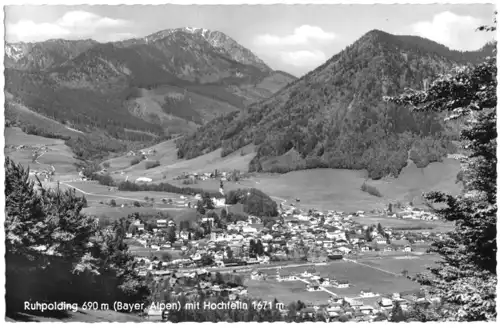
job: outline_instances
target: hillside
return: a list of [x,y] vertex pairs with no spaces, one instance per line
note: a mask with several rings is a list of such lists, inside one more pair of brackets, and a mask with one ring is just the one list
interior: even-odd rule
[[296,78],[288,74],[274,71],[248,50],[221,32],[199,29],[182,28],[161,31],[143,38],[103,44],[90,40],[69,41],[65,40],[53,40],[37,43],[6,44],[6,90],[11,94],[14,101],[41,115],[65,124],[85,133],[92,134],[97,132],[105,138],[142,142],[165,139],[174,134],[192,132],[199,126],[218,116],[239,110],[249,104],[264,100]]
[[221,155],[224,156],[250,143],[258,146],[257,155],[251,162],[249,169],[255,171],[284,173],[289,171],[312,168],[367,169],[371,178],[377,179],[387,175],[397,176],[408,161],[408,153],[419,169],[439,160],[447,153],[454,151],[453,141],[457,136],[452,126],[445,126],[441,117],[434,114],[416,114],[407,109],[383,102],[383,96],[395,95],[407,88],[421,89],[438,74],[450,69],[453,65],[477,62],[492,50],[489,45],[476,52],[460,52],[451,50],[435,42],[418,37],[393,35],[377,30],[373,30],[308,74],[293,82],[270,98],[250,106],[242,112],[229,114],[218,118],[203,126],[195,133],[178,141],[178,157],[189,159],[222,147]]
[[34,43],[26,43],[22,42],[9,44],[5,44],[5,67],[27,70],[45,70],[53,66],[59,65],[70,59],[74,58],[80,54],[98,44],[96,41],[88,39],[86,40],[70,40],[52,39],[44,42]]

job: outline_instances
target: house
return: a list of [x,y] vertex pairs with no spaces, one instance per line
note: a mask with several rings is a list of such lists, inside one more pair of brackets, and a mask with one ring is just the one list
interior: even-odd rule
[[138,231],[143,231],[144,229],[144,225],[141,221],[137,220],[132,224],[135,226],[136,226]]
[[332,284],[328,278],[325,278],[321,281],[320,279],[320,285],[324,287],[328,287],[332,286]]
[[144,177],[140,177],[136,179],[136,182],[152,182],[152,179],[150,178]]
[[253,271],[250,276],[250,279],[253,280],[263,280],[264,278],[264,274],[261,272],[257,271]]
[[225,198],[214,198],[216,197],[212,198],[212,203],[213,201],[214,206],[218,208],[223,207],[226,205],[225,202]]
[[306,290],[310,292],[318,291],[320,290],[320,286],[318,284],[312,283],[313,284],[309,284],[306,286]]
[[163,228],[167,226],[167,220],[165,219],[158,219],[156,222],[158,228]]
[[387,244],[387,240],[384,238],[380,236],[376,236],[373,241],[378,244]]
[[195,253],[192,257],[191,255],[191,259],[194,261],[198,261],[202,259],[202,255],[199,253]]
[[390,252],[394,250],[393,247],[389,246],[385,246],[387,247],[384,247],[384,252]]
[[364,251],[370,251],[370,247],[366,245],[362,245],[361,247],[360,245],[360,251],[366,252]]
[[339,280],[336,287],[339,288],[349,288],[350,285],[348,281],[346,280]]
[[360,301],[355,299],[348,298],[345,298],[345,302],[351,307],[354,309],[359,309],[364,304]]
[[242,232],[245,233],[256,233],[257,231],[257,229],[253,227],[249,226],[245,226],[242,228]]
[[364,297],[365,298],[378,296],[378,294],[376,294],[371,291],[360,291],[360,297]]
[[182,239],[188,239],[189,237],[189,232],[187,231],[180,231],[179,234],[179,238]]
[[368,305],[362,305],[364,306],[360,306],[359,309],[361,312],[362,313],[366,315],[367,314],[373,314],[375,310],[372,306]]

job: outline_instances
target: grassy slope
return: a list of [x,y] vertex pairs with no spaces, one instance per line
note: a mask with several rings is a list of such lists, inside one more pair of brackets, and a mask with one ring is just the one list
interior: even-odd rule
[[77,130],[72,129],[56,121],[46,117],[33,111],[29,109],[25,106],[14,101],[13,100],[13,96],[7,92],[5,92],[6,96],[6,100],[10,106],[6,106],[5,113],[6,119],[14,119],[22,122],[40,127],[52,132],[55,133],[67,136],[81,136],[83,133]]
[[8,156],[16,162],[33,169],[47,169],[52,164],[56,170],[56,179],[64,179],[67,175],[76,175],[76,170],[74,164],[79,162],[73,157],[74,155],[69,147],[65,145],[63,140],[57,139],[47,138],[39,136],[26,134],[21,129],[14,127],[5,128],[5,145],[8,146],[12,145],[16,146],[21,145],[29,146],[44,145],[50,150],[37,159],[40,164],[36,163],[32,163],[32,151],[28,149],[22,149],[18,150],[12,149],[5,149],[5,155]]
[[[171,180],[183,172],[210,172],[216,169],[223,170],[230,170],[237,169],[243,172],[248,170],[248,164],[255,155],[252,144],[223,158],[220,157],[220,149],[206,154],[190,160],[178,160],[176,154],[175,141],[170,140],[153,147],[158,153],[154,156],[148,156],[148,160],[158,160],[161,166],[146,170],[144,162],[130,166],[131,157],[124,156],[110,160],[110,171],[122,170],[125,174],[112,174],[116,180],[122,180],[128,175],[130,180],[134,180],[139,177],[151,177],[155,182]],[[242,149],[244,156],[241,156]],[[165,174],[166,178],[162,179]]]
[[[285,199],[289,202],[295,202],[295,198],[301,198],[301,206],[322,209],[335,209],[347,211],[378,209],[396,201],[407,202],[412,200],[415,205],[422,204],[420,196],[423,192],[434,190],[442,191],[452,194],[459,194],[461,185],[455,184],[456,176],[460,169],[460,163],[452,159],[444,159],[443,162],[432,163],[424,168],[417,168],[410,160],[397,179],[368,180],[367,183],[377,188],[384,197],[378,198],[360,190],[361,186],[366,179],[367,174],[364,170],[320,169],[297,171],[281,175],[275,174],[258,174],[253,178],[243,181],[239,184],[231,183],[225,183],[226,190],[249,187],[255,187],[273,196]],[[124,175],[115,174],[114,178],[119,180],[128,175],[130,180],[142,176],[150,177],[156,182],[165,181],[172,182],[173,178],[183,172],[210,172],[216,169],[223,170],[239,169],[241,171],[247,171],[249,162],[255,154],[252,144],[243,148],[223,158],[220,157],[220,149],[189,160],[177,159],[175,142],[170,140],[153,147],[159,153],[147,159],[160,161],[160,166],[146,171],[143,162],[130,167],[131,157],[121,157],[110,160],[111,166],[110,170],[124,170]],[[211,180],[197,182],[196,187],[214,190],[218,189],[218,182]],[[175,181],[179,185],[182,181]],[[242,149],[245,155],[241,156]]]

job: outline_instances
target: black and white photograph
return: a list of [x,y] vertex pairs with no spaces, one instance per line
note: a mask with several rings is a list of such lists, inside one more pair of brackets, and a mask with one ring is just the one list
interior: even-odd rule
[[4,202],[4,321],[8,323],[241,323],[362,323],[496,322],[497,312],[497,6],[492,2],[458,1],[417,3],[413,2],[311,1],[290,2],[234,1],[142,3],[138,2],[28,3],[4,5]]

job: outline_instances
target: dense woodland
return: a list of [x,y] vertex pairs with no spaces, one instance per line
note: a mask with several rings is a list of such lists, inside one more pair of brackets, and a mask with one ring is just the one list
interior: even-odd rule
[[251,189],[244,189],[232,190],[227,193],[226,198],[226,204],[243,204],[243,208],[244,212],[252,215],[263,216],[268,216],[273,217],[278,216],[278,207],[275,201],[272,200],[268,195],[261,191],[252,187]]
[[202,127],[195,133],[178,141],[178,157],[189,159],[221,147],[223,157],[250,143],[258,146],[257,155],[250,164],[250,170],[283,173],[293,170],[322,167],[356,169],[367,169],[371,178],[379,178],[389,174],[397,176],[403,167],[407,164],[408,156],[420,167],[425,167],[428,163],[441,160],[444,155],[456,151],[453,141],[459,140],[456,125],[443,123],[442,114],[413,112],[407,107],[381,101],[383,96],[394,95],[407,87],[420,89],[433,78],[449,69],[455,64],[470,60],[477,61],[492,48],[489,46],[479,52],[463,53],[450,50],[434,42],[420,38],[395,36],[379,31],[372,31],[316,69],[267,100],[252,105],[240,113],[231,113],[215,119]]

